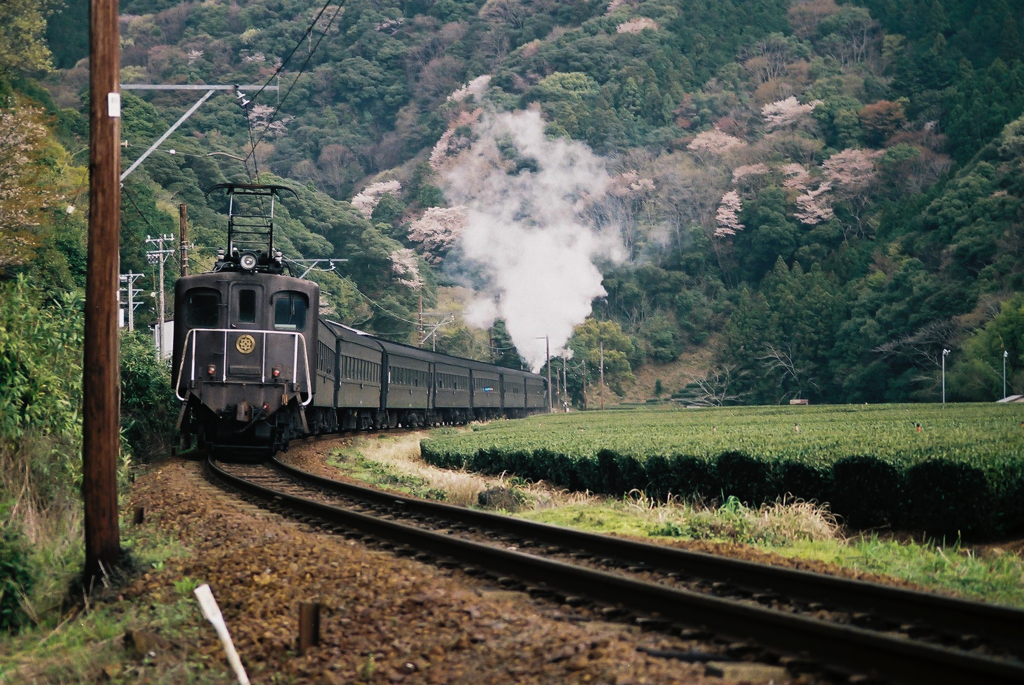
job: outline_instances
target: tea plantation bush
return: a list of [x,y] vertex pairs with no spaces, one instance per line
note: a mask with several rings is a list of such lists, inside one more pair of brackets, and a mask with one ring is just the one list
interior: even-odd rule
[[661,498],[671,494],[712,498],[734,497],[754,505],[786,495],[827,503],[853,527],[883,526],[922,529],[934,535],[1001,534],[1024,531],[1024,405],[969,405],[903,405],[739,408],[688,410],[640,409],[622,412],[539,416],[516,421],[498,421],[455,435],[433,435],[422,443],[423,457],[432,464],[495,474],[505,472],[574,489],[617,495],[635,488]]

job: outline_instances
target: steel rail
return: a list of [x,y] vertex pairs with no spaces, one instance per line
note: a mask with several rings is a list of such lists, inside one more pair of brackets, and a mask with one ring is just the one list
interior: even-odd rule
[[590,533],[414,498],[408,498],[311,474],[281,462],[275,458],[272,462],[275,468],[290,476],[338,493],[388,505],[400,504],[407,512],[454,520],[554,545],[569,546],[597,555],[612,556],[660,569],[721,581],[763,592],[767,589],[810,603],[819,603],[853,612],[873,613],[901,623],[926,622],[929,627],[959,635],[972,634],[984,637],[1017,652],[1024,646],[1024,611],[1004,606],[988,604],[850,579],[761,564],[703,553]]
[[211,458],[206,463],[211,475],[234,488],[308,516],[447,557],[611,605],[624,605],[635,611],[648,612],[666,620],[703,627],[722,634],[755,641],[766,647],[793,653],[808,653],[811,657],[861,674],[867,671],[902,682],[950,685],[968,682],[1017,683],[1024,681],[1024,666],[987,657],[892,637],[852,626],[841,625],[669,587],[481,544],[316,502],[263,487],[223,471]]

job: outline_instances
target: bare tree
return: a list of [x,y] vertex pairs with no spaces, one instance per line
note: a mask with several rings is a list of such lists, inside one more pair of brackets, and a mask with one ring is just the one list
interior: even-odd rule
[[796,397],[804,393],[805,385],[811,385],[816,392],[820,392],[820,386],[812,379],[808,377],[798,366],[793,354],[792,345],[787,343],[778,347],[771,343],[765,343],[764,347],[765,353],[758,358],[769,372],[780,372],[783,384],[789,377],[797,389],[783,394],[781,399],[786,399],[791,396]]
[[762,83],[776,79],[786,74],[786,66],[794,57],[790,43],[783,34],[773,33],[757,42],[744,51],[744,66]]
[[519,0],[487,0],[478,15],[493,24],[498,23],[504,23],[516,30],[520,30],[524,27],[527,13]]
[[682,398],[687,403],[699,406],[722,406],[740,399],[739,395],[729,390],[734,378],[735,367],[728,364],[717,369],[708,371],[700,377],[690,376],[690,383]]
[[873,349],[882,359],[893,358],[903,358],[916,367],[926,369],[933,369],[941,365],[942,350],[958,345],[964,335],[963,327],[954,319],[944,319],[930,322],[910,333],[898,337]]

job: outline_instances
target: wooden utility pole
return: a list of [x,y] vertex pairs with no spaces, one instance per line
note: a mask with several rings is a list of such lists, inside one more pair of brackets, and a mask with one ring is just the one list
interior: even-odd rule
[[83,485],[85,544],[84,579],[87,587],[116,565],[120,551],[117,502],[116,467],[119,450],[119,356],[117,318],[117,294],[119,278],[120,172],[120,122],[118,1],[114,0],[90,0],[90,202],[83,371]]
[[567,358],[563,358],[562,367],[562,384],[563,392],[565,396],[563,408],[567,411],[568,407],[569,398],[567,386]]
[[179,205],[180,241],[180,275],[183,277],[188,276],[188,271],[189,267],[188,258],[187,227],[187,209],[186,204],[182,203]]
[[604,365],[603,340],[600,344],[600,409],[605,410],[604,399],[605,390],[604,375]]
[[583,387],[583,410],[587,412],[587,375],[585,359],[581,361],[582,365]]

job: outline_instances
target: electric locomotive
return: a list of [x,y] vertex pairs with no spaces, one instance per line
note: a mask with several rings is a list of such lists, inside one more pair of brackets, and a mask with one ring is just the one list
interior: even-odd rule
[[225,190],[229,202],[227,249],[220,251],[213,272],[179,278],[175,288],[174,378],[177,396],[183,403],[177,426],[186,436],[194,430],[201,446],[226,446],[236,451],[250,450],[263,456],[284,448],[289,440],[308,431],[303,409],[312,401],[315,389],[311,365],[315,360],[320,288],[313,282],[284,275],[283,255],[274,246],[274,210],[282,192],[294,192],[280,185],[220,184],[207,191]]

